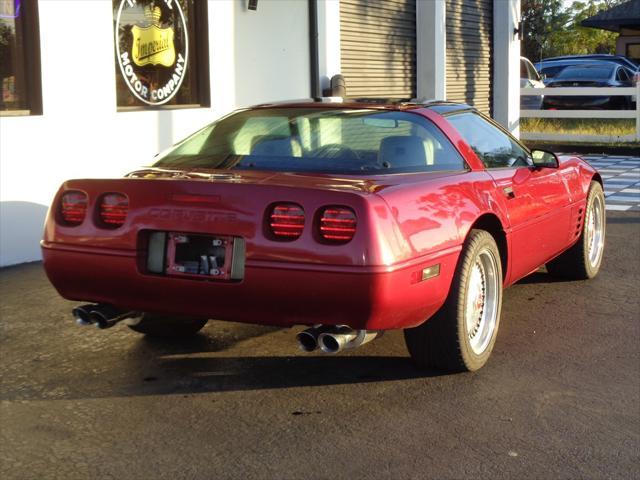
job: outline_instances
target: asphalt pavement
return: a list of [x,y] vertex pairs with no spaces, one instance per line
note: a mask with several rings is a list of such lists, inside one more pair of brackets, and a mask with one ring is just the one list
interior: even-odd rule
[[69,312],[75,304],[61,299],[46,280],[40,263],[0,270],[0,479],[15,479],[404,479],[447,478],[631,479],[640,477],[640,214],[609,212],[607,245],[602,273],[590,282],[558,282],[541,271],[505,291],[503,317],[496,346],[488,365],[477,373],[449,375],[415,370],[408,359],[401,332],[393,332],[348,354],[333,356],[298,353],[293,337],[299,329],[286,330],[211,321],[197,338],[183,343],[145,339],[122,324],[105,331],[74,325]]

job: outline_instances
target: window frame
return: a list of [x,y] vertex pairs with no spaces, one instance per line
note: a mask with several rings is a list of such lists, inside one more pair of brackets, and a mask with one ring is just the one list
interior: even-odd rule
[[631,55],[630,55],[632,47],[639,47],[640,49],[640,42],[627,42],[625,46],[625,57],[635,59],[635,57],[631,57]]
[[125,80],[118,74],[120,73],[117,56],[117,51],[115,43],[115,19],[112,17],[112,35],[114,43],[114,57],[113,57],[115,69],[114,82],[116,97],[116,111],[119,113],[149,111],[178,110],[187,109],[202,109],[211,108],[210,60],[208,1],[194,0],[194,32],[197,32],[196,38],[192,39],[190,37],[189,44],[197,45],[196,54],[194,58],[197,64],[196,79],[197,79],[199,103],[194,103],[174,105],[142,105],[122,106],[118,105],[117,84],[121,81],[126,84]]
[[[466,109],[457,110],[443,115],[447,120],[451,117],[462,114],[467,113],[475,114],[483,120],[495,127],[500,131],[505,134],[520,147],[524,150],[527,155],[527,160],[531,163],[528,165],[507,166],[501,167],[487,167],[482,159],[473,149],[466,139],[460,135],[474,153],[482,165],[484,170],[500,170],[526,168],[535,168],[532,155],[531,150],[509,132],[501,125],[491,118],[474,108],[468,108]],[[452,124],[452,127],[457,131],[459,130]]]
[[39,116],[43,114],[42,80],[41,67],[41,56],[39,18],[38,1],[22,2],[21,7],[24,13],[18,21],[22,22],[23,34],[23,53],[26,52],[24,60],[25,88],[28,108],[17,110],[0,110],[0,117],[29,116]]

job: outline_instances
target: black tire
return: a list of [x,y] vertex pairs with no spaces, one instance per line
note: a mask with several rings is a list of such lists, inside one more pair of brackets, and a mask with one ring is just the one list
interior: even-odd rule
[[185,337],[194,335],[202,329],[208,321],[207,319],[174,316],[149,313],[144,313],[141,317],[126,321],[129,328],[135,331],[149,336],[160,337]]
[[[582,280],[590,279],[596,276],[601,267],[606,235],[605,203],[605,199],[602,187],[598,181],[592,181],[589,189],[581,234],[576,244],[551,261],[546,264],[547,270],[551,275],[567,279]],[[601,215],[601,224],[602,230],[600,252],[594,263],[591,255],[595,245],[591,243],[592,238],[589,233],[591,215]]]
[[[432,317],[419,326],[404,331],[405,341],[413,361],[420,369],[436,369],[451,372],[474,371],[480,368],[487,362],[496,340],[501,315],[503,278],[499,251],[494,238],[490,233],[482,230],[472,230],[466,240],[458,262],[449,294],[443,307]],[[481,298],[483,302],[490,294],[495,296],[492,307],[487,307],[488,303],[483,303],[479,313],[480,317],[475,325],[476,333],[471,336],[467,323],[468,296],[470,292],[472,271],[486,256],[491,258],[493,272],[484,271]],[[472,338],[485,328],[491,328],[483,337],[482,348],[473,349]],[[485,307],[488,313],[486,318],[491,317],[491,323],[481,329]]]

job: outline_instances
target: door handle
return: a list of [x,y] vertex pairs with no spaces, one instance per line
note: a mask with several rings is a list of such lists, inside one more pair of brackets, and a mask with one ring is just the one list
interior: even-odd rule
[[505,195],[508,199],[512,199],[515,198],[515,194],[512,187],[510,186],[508,187],[503,188],[503,191]]

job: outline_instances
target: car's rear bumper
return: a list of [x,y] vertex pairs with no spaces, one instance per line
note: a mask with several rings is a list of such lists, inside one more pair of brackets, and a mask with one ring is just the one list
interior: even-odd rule
[[[382,329],[404,328],[417,325],[433,314],[442,306],[450,287],[460,248],[450,249],[390,267],[342,267],[280,262],[259,262],[247,260],[244,279],[238,283],[187,279],[141,273],[140,260],[134,251],[117,251],[43,242],[42,246],[45,269],[51,282],[63,297],[72,300],[110,304],[128,310],[147,311],[268,325],[287,326],[299,324],[345,324],[353,328]],[[440,264],[440,275],[421,281],[422,269]]]

